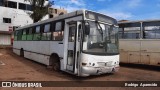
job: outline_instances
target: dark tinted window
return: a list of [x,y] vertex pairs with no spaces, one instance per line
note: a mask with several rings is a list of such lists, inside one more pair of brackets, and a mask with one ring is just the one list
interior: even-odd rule
[[36,33],[40,33],[40,26],[37,26],[36,29]]
[[11,18],[3,18],[3,23],[11,23]]
[[139,32],[129,31],[128,32],[124,32],[123,40],[124,39],[139,39],[140,37],[140,33]]
[[139,39],[140,37],[140,27],[128,27],[124,28],[124,30],[123,32],[123,28],[119,28],[119,38],[122,39]]
[[41,31],[43,31],[42,35],[41,40],[51,40],[51,36],[50,27],[52,25],[48,24],[44,24],[46,25],[43,25],[43,30]]
[[19,34],[17,36],[17,40],[21,40],[22,38],[22,30],[19,30],[17,34]]
[[32,11],[32,6],[30,5],[26,5],[27,9],[27,10]]
[[5,3],[5,6],[8,7],[13,8],[17,8],[17,2],[16,2],[9,1]]
[[4,2],[4,0],[0,0],[0,6],[3,6]]
[[143,37],[145,39],[160,39],[160,26],[148,26],[150,27],[146,27],[144,28]]
[[64,31],[63,33],[64,29],[64,23],[62,22],[56,22],[55,24],[55,28],[53,33],[52,34],[53,40],[58,41],[62,41],[63,39]]
[[18,31],[14,31],[14,39],[16,42],[17,39]]
[[27,40],[32,40],[33,36],[33,28],[29,28],[28,32],[26,33],[28,33],[27,36]]
[[26,29],[23,30],[23,35],[26,35]]
[[26,4],[19,3],[19,9],[26,10]]

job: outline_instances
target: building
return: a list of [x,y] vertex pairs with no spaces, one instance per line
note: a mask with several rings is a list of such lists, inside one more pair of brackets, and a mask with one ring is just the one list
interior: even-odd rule
[[31,13],[31,5],[29,5],[29,2],[24,2],[24,0],[0,0],[0,13],[1,11],[0,16],[0,45],[11,45],[12,37],[12,32],[13,32],[15,28],[29,24],[33,23],[33,21],[29,16],[27,13]]
[[49,14],[49,18],[52,18],[57,16],[62,15],[67,13],[67,10],[66,10],[62,8],[63,9],[53,8],[49,8],[48,11],[50,15]]
[[[13,37],[12,33],[15,29],[16,28],[30,24],[34,23],[33,22],[33,20],[29,17],[29,13],[32,13],[31,7],[30,3],[25,1],[26,0],[0,0],[0,45],[11,45],[12,43]],[[63,9],[57,9],[49,8],[50,12],[51,13],[47,15],[41,20],[43,20],[54,17],[61,14],[67,13],[67,11]],[[49,2],[47,1],[46,1],[45,4]]]

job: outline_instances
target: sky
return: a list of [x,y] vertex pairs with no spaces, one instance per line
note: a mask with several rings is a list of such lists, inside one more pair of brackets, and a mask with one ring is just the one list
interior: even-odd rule
[[93,11],[102,13],[117,19],[118,20],[147,20],[160,19],[160,0],[54,0],[54,4],[56,4],[52,7],[61,8],[67,9],[68,12],[71,12],[77,10],[84,9],[91,10]]

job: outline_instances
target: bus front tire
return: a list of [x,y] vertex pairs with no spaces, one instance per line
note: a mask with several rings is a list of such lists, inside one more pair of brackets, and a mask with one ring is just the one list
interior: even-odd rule
[[52,66],[53,71],[59,71],[60,69],[60,61],[58,55],[52,55],[50,59],[50,62]]
[[59,71],[60,69],[60,63],[58,62],[54,62],[53,65],[53,70],[55,71]]

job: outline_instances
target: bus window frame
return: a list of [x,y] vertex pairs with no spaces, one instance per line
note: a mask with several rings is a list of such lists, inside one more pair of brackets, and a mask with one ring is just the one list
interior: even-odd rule
[[[15,30],[14,33],[14,41],[19,41],[17,40],[18,34],[18,30]],[[15,38],[16,36],[16,40]]]
[[[65,18],[64,20],[60,20],[56,21],[53,22],[52,35],[51,34],[52,38],[52,41],[63,41],[64,37],[64,33],[65,25]],[[60,33],[62,34],[60,38],[62,38],[60,40],[56,39],[54,39],[55,37],[54,38],[54,33],[57,33],[55,32]],[[56,30],[56,23],[58,23],[61,22],[61,30]]]
[[[52,35],[50,36],[49,40],[46,40],[45,38],[45,40],[42,38],[43,34],[47,34],[48,33],[52,34],[52,33],[51,30],[52,26],[51,28],[52,24],[52,22],[47,22],[49,23],[45,23],[40,25],[41,27],[41,34],[40,41],[51,41],[52,40],[52,36],[51,38]],[[50,25],[49,31],[47,32],[45,32],[45,25],[49,25],[48,24]]]
[[[27,37],[26,41],[32,41],[33,39],[34,32],[33,34],[34,27],[31,27],[27,28]],[[28,40],[28,35],[32,35],[31,40]],[[30,30],[30,29],[32,29],[31,33]]]
[[[22,40],[22,36],[23,32],[22,30],[18,30],[17,37],[17,41],[21,41]],[[19,35],[19,33],[20,33],[20,34]]]
[[[23,28],[25,29],[22,29],[22,35],[21,39],[23,36],[24,35],[26,35],[25,38],[25,40],[20,39],[23,41],[26,41],[27,40],[27,28]],[[25,30],[25,34],[24,33]]]

